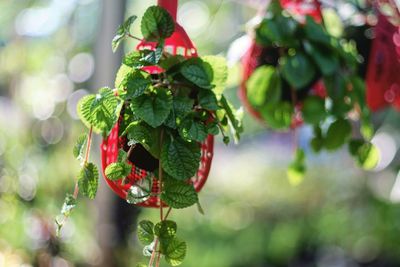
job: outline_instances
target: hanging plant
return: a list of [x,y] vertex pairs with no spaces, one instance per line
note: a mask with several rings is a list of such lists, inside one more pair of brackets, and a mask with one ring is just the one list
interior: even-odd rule
[[[223,58],[211,56],[199,57],[193,45],[181,27],[175,22],[177,1],[159,1],[160,6],[148,7],[141,20],[141,30],[143,37],[136,50],[124,56],[122,65],[116,76],[115,89],[101,88],[97,94],[85,96],[78,102],[78,113],[81,120],[89,129],[89,133],[81,136],[74,148],[74,156],[82,162],[82,169],[78,175],[74,195],[67,195],[62,211],[62,216],[56,221],[60,230],[76,203],[78,192],[92,199],[96,196],[99,172],[95,164],[88,162],[93,132],[103,136],[102,151],[102,167],[106,181],[115,192],[129,203],[149,207],[160,207],[160,222],[153,222],[146,220],[139,222],[137,233],[139,241],[145,245],[143,253],[151,258],[148,266],[159,265],[161,255],[172,267],[181,264],[186,254],[186,243],[176,236],[177,224],[167,218],[173,209],[182,209],[199,203],[197,191],[204,185],[211,162],[214,135],[222,134],[225,143],[229,142],[229,131],[237,141],[242,130],[240,121],[233,107],[222,94],[227,76],[227,67]],[[113,51],[117,49],[121,41],[127,38],[141,39],[131,35],[130,28],[137,16],[131,16],[119,27],[112,43]],[[166,213],[163,207],[168,207]]]
[[[310,142],[312,149],[317,152],[323,149],[333,151],[348,143],[351,153],[359,164],[368,169],[374,167],[377,151],[369,141],[372,136],[373,130],[369,120],[370,112],[365,102],[364,81],[357,75],[358,57],[356,49],[351,43],[335,38],[327,33],[323,25],[317,22],[310,16],[304,16],[304,20],[300,22],[285,11],[278,1],[273,1],[259,24],[255,28],[255,42],[243,60],[244,70],[244,78],[241,89],[241,95],[244,103],[254,115],[263,121],[271,128],[277,130],[287,130],[295,127],[303,122],[313,127],[314,135]],[[299,148],[295,158],[288,170],[289,178],[295,183],[300,181],[305,171],[304,152]],[[352,140],[352,129],[351,118],[361,119],[362,138]]]

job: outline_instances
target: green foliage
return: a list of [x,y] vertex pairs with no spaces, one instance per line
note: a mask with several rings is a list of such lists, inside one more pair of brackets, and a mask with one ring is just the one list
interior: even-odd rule
[[85,150],[85,148],[87,141],[88,135],[85,133],[79,136],[73,148],[73,154],[76,159],[81,160],[83,159],[83,155]]
[[125,39],[128,34],[130,34],[130,28],[133,23],[137,18],[137,16],[133,16],[130,16],[123,24],[118,27],[117,32],[112,41],[112,49],[114,53],[117,49],[122,40]]
[[[283,11],[279,4],[275,2],[270,5],[260,24],[255,27],[256,41],[261,47],[262,51],[258,60],[259,64],[246,82],[247,97],[250,104],[261,116],[268,126],[276,130],[286,130],[300,118],[314,128],[314,135],[310,142],[313,151],[318,152],[323,149],[330,150],[336,150],[349,142],[352,134],[352,125],[348,118],[348,113],[353,110],[360,114],[361,122],[360,132],[366,140],[371,140],[374,130],[370,122],[370,113],[365,100],[365,85],[357,70],[360,57],[354,44],[329,34],[326,30],[323,23],[316,23],[312,17],[307,16],[305,22],[300,23]],[[305,167],[300,152],[296,152],[296,158],[289,167],[288,174],[292,184],[296,184],[304,177]],[[364,145],[366,152],[358,152],[355,156],[359,165],[363,165],[364,160],[369,152],[372,156],[370,162],[374,162],[374,149],[368,149],[368,145]],[[323,81],[326,92],[326,97],[320,96],[320,92],[314,90],[313,85],[319,80]]]
[[124,178],[129,175],[132,169],[132,166],[129,164],[125,162],[116,162],[108,165],[105,170],[105,174],[107,178],[114,181]]
[[338,119],[330,125],[327,131],[326,136],[324,140],[324,145],[326,149],[331,150],[337,149],[347,142],[350,138],[352,129],[351,125],[349,121],[344,119]]
[[193,205],[198,202],[198,197],[196,192],[192,184],[189,184],[185,182],[179,181],[167,180],[164,184],[164,190],[161,195],[161,200],[171,207],[179,209],[188,207]]
[[325,100],[319,97],[315,96],[309,96],[303,103],[302,112],[303,118],[306,123],[314,124],[318,124],[319,122],[324,121],[327,115],[325,108]]
[[147,220],[143,220],[139,222],[137,229],[137,233],[139,241],[144,245],[148,245],[152,243],[154,239],[154,233],[153,228],[154,230],[154,225],[151,221]]
[[122,105],[122,101],[118,98],[110,88],[105,87],[100,89],[98,94],[94,95],[95,94],[88,95],[82,98],[78,103],[77,109],[80,119],[89,127],[93,127],[93,130],[98,133],[102,133],[103,135],[107,135],[111,130],[115,123],[117,122]]
[[292,122],[293,106],[288,102],[280,102],[276,103],[270,103],[262,107],[260,111],[263,118],[266,122],[267,124],[276,129],[280,129],[284,130],[289,128]]
[[61,214],[65,216],[69,216],[72,211],[76,206],[77,205],[77,201],[76,200],[72,194],[67,194],[64,201],[61,211]]
[[295,158],[288,168],[287,173],[289,180],[289,182],[293,185],[297,185],[302,182],[303,179],[305,174],[306,169],[305,162],[305,154],[303,149],[298,148],[296,151]]
[[99,175],[97,167],[92,163],[85,163],[78,175],[78,185],[81,193],[85,196],[91,199],[94,199],[96,195],[98,187],[98,183]]
[[176,222],[169,220],[163,220],[155,225],[154,230],[154,234],[160,238],[160,240],[165,240],[170,239],[176,236],[177,229],[177,225]]
[[177,238],[172,238],[174,239],[170,240],[164,248],[163,251],[165,255],[165,258],[166,262],[173,266],[177,266],[181,264],[186,256],[187,246],[186,242],[183,241]]
[[[190,180],[198,171],[201,158],[201,144],[210,134],[215,135],[221,132],[226,143],[230,140],[228,135],[232,134],[237,141],[242,131],[241,112],[235,110],[222,93],[226,85],[228,73],[225,58],[213,56],[187,58],[180,56],[170,55],[164,48],[165,40],[174,32],[175,24],[169,13],[159,6],[152,6],[146,10],[141,21],[141,31],[145,41],[155,42],[155,48],[131,52],[124,56],[123,63],[117,73],[115,83],[115,90],[108,88],[101,88],[98,94],[85,96],[78,103],[78,114],[82,122],[94,131],[106,137],[118,121],[118,139],[127,141],[121,148],[129,147],[129,153],[120,148],[117,162],[109,164],[105,170],[106,177],[114,182],[120,180],[121,185],[128,187],[126,199],[129,204],[140,204],[152,197],[157,197],[172,208],[181,209],[198,203],[198,196]],[[181,264],[186,254],[186,243],[176,237],[176,223],[161,217],[161,222],[155,225],[149,221],[140,222],[138,228],[138,239],[145,245],[143,252],[145,256],[153,256],[159,253],[163,254],[167,262],[174,266]],[[128,155],[134,155],[136,147],[143,148],[159,161],[159,169],[134,183],[128,178],[132,170]],[[96,194],[98,183],[98,172],[96,166],[85,159],[84,166],[78,177],[78,185],[83,195],[93,198]],[[119,27],[112,43],[114,51],[127,36],[139,40],[129,32],[130,28],[136,17],[132,16]],[[80,137],[74,149],[74,155],[81,158],[86,141],[85,137]],[[161,192],[153,192],[153,179],[159,179]],[[143,67],[155,67],[162,70],[158,73],[148,74]]]
[[190,178],[194,176],[199,166],[200,156],[200,147],[198,143],[194,142],[188,142],[178,137],[173,138],[169,137],[164,140],[161,152],[161,163],[164,170],[170,175],[174,178],[178,180],[185,180]]
[[211,83],[213,79],[213,72],[210,64],[203,61],[202,59],[198,58],[192,58],[188,60],[187,60],[182,66],[180,71],[183,76],[189,81],[201,88],[206,89],[210,89],[212,88]]
[[260,67],[256,69],[249,79],[246,84],[247,90],[247,96],[252,106],[257,107],[261,107],[267,103],[274,103],[278,102],[281,98],[281,81],[278,73],[275,68],[266,65]]
[[150,6],[145,12],[142,18],[141,23],[141,31],[143,36],[146,41],[153,41],[157,42],[161,39],[165,39],[173,34],[175,27],[174,21],[168,12],[162,8],[158,6]]
[[378,162],[380,157],[379,151],[372,143],[361,140],[354,139],[349,142],[349,151],[351,155],[355,158],[357,164],[366,170],[370,170],[374,168]]
[[157,127],[161,125],[165,121],[169,114],[171,110],[172,106],[172,94],[165,90],[154,90],[151,94],[147,95],[143,95],[136,98],[132,99],[131,106],[133,112],[144,121],[148,124],[153,127]]
[[315,66],[311,63],[309,58],[301,52],[297,52],[295,55],[282,58],[282,72],[283,76],[286,80],[292,87],[296,89],[300,89],[304,87],[310,83],[314,78],[316,74],[316,70]]

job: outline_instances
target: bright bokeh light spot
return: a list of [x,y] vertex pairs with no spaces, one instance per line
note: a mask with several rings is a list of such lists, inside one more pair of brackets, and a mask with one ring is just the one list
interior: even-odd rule
[[92,55],[88,53],[80,53],[76,55],[70,60],[70,61],[68,65],[68,74],[71,80],[75,82],[80,83],[87,81],[92,75],[94,71],[94,60]]
[[251,45],[252,39],[249,35],[244,35],[232,42],[227,53],[227,57],[228,65],[231,66],[240,61],[240,60],[244,55],[247,51]]
[[72,118],[74,119],[78,119],[78,116],[76,108],[78,101],[84,96],[88,94],[87,90],[83,89],[81,89],[74,92],[68,97],[67,104],[67,111]]
[[399,203],[400,201],[400,170],[397,175],[396,179],[391,191],[390,196],[390,200],[394,203]]
[[36,182],[34,178],[34,177],[31,176],[26,174],[22,174],[24,175],[19,176],[19,188],[18,193],[21,198],[27,201],[29,201],[33,199],[35,197],[36,193]]
[[39,36],[48,35],[54,32],[57,28],[59,24],[59,17],[52,13],[50,8],[29,8],[20,12],[16,19],[15,24],[16,30],[19,35],[35,36]]
[[62,138],[64,133],[64,127],[61,121],[61,120],[56,117],[52,117],[47,120],[42,122],[41,129],[41,135],[44,141],[48,144],[55,144],[59,142]]
[[385,132],[378,132],[371,141],[379,151],[379,155],[380,155],[378,162],[375,167],[373,171],[380,171],[387,167],[392,161],[394,158],[397,150],[397,146],[395,141],[391,135]]
[[188,35],[194,38],[198,36],[205,31],[209,21],[210,17],[209,10],[207,6],[203,2],[199,1],[190,1],[192,2],[187,2],[182,5],[179,9],[178,14],[178,23],[187,31]]
[[62,73],[63,74],[58,74],[53,77],[50,81],[49,83],[50,85],[49,90],[52,95],[53,100],[56,102],[61,102],[65,101],[72,92],[74,87],[73,83],[71,81],[66,74]]

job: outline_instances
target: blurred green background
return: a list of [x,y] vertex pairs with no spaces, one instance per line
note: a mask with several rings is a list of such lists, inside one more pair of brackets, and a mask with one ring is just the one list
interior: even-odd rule
[[[85,128],[77,120],[75,105],[81,97],[101,86],[111,86],[123,52],[111,53],[111,41],[116,27],[130,14],[140,14],[156,1],[144,0],[0,0],[0,267],[52,266],[56,267],[89,266],[116,267],[133,266],[142,259],[141,250],[134,233],[137,218],[157,218],[156,210],[139,209],[125,203],[113,194],[102,181],[97,199],[89,202],[81,196],[78,206],[62,232],[61,239],[55,237],[54,217],[58,214],[66,192],[72,192],[75,176],[79,168],[71,153],[74,140]],[[272,133],[245,113],[244,120],[245,134],[240,144],[226,146],[218,139],[211,173],[207,184],[199,196],[206,215],[200,215],[195,207],[171,214],[180,226],[178,230],[188,243],[188,254],[183,266],[206,267],[316,266],[321,267],[400,266],[400,177],[399,173],[400,115],[389,108],[373,116],[378,131],[373,140],[381,152],[380,162],[374,171],[366,173],[354,166],[345,149],[332,154],[315,155],[305,145],[312,132],[306,126],[299,129],[300,144],[308,152],[308,174],[301,184],[293,187],[286,177],[286,166],[292,160],[293,138],[292,133]],[[234,43],[228,54],[230,69],[229,87],[226,93],[236,106],[241,106],[236,95],[240,74],[238,59],[245,50],[246,37],[236,40],[245,34],[246,24],[266,1],[248,0],[181,0],[178,15],[179,21],[196,44],[201,55],[212,54],[227,55],[228,47]],[[99,164],[99,139],[96,139],[92,159]],[[124,44],[125,52],[134,49],[135,42]],[[341,11],[352,11],[349,7]]]

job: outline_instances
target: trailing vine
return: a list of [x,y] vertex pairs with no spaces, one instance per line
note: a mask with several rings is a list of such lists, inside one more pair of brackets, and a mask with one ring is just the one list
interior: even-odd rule
[[[377,160],[377,151],[370,141],[374,132],[370,119],[370,112],[365,101],[365,87],[363,79],[359,77],[357,70],[360,58],[353,43],[331,36],[325,29],[323,23],[317,23],[311,16],[307,16],[303,24],[298,21],[283,10],[278,1],[272,1],[265,15],[255,29],[255,38],[257,45],[261,47],[261,53],[258,59],[257,67],[246,82],[246,95],[251,107],[256,110],[263,121],[270,127],[276,130],[287,130],[291,128],[295,128],[299,118],[313,128],[313,137],[310,142],[311,148],[316,152],[323,150],[333,151],[347,144],[351,154],[359,165],[367,169],[374,167]],[[294,161],[290,165],[288,169],[289,178],[295,182],[300,180],[306,171],[305,160],[305,153],[301,148],[297,148]],[[352,138],[352,119],[361,120],[361,136],[357,138]],[[312,89],[318,81],[322,81],[322,89],[316,90]]]
[[[77,108],[80,119],[89,129],[89,133],[79,137],[73,151],[75,157],[81,161],[82,168],[78,174],[74,194],[67,194],[61,213],[56,221],[59,231],[76,205],[78,192],[91,199],[95,198],[98,186],[99,173],[96,165],[89,161],[92,132],[99,134],[106,138],[117,123],[119,124],[118,138],[126,140],[127,149],[119,149],[118,160],[106,166],[105,173],[108,180],[125,182],[132,169],[131,160],[131,153],[139,147],[143,148],[157,161],[158,167],[153,174],[135,182],[128,191],[127,203],[140,204],[153,195],[160,199],[160,221],[155,223],[148,220],[140,221],[137,229],[138,239],[144,246],[143,255],[150,257],[148,266],[159,265],[161,256],[172,266],[181,264],[186,254],[187,244],[176,236],[177,224],[168,219],[172,209],[182,209],[199,203],[198,196],[191,182],[191,178],[196,175],[201,160],[200,145],[209,135],[222,134],[225,143],[229,142],[231,133],[235,140],[239,140],[242,127],[238,114],[222,93],[224,89],[227,76],[227,67],[223,58],[212,56],[188,59],[180,55],[172,55],[164,48],[164,40],[172,35],[175,25],[169,13],[161,7],[153,6],[147,9],[141,20],[141,31],[145,41],[157,43],[155,49],[146,49],[131,52],[124,56],[122,65],[117,75],[114,89],[106,87],[99,89],[98,93],[85,96],[79,102]],[[140,41],[141,38],[131,35],[130,28],[138,17],[132,15],[118,28],[117,33],[112,42],[112,48],[114,52],[123,40],[129,38]],[[160,72],[153,74],[147,73],[146,68],[158,68]],[[158,185],[158,192],[152,192],[154,180]],[[163,210],[168,205],[167,212]],[[143,263],[137,266],[147,266]]]

